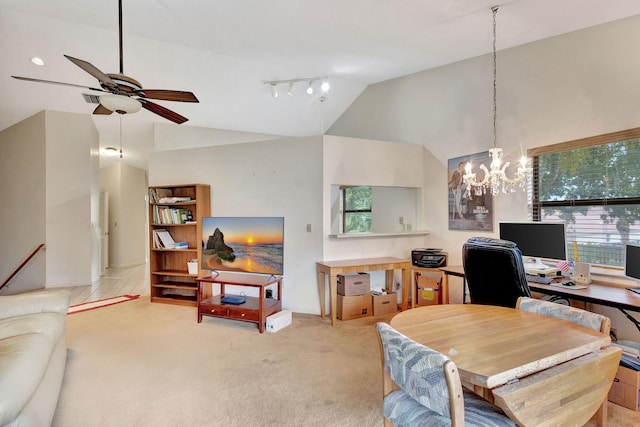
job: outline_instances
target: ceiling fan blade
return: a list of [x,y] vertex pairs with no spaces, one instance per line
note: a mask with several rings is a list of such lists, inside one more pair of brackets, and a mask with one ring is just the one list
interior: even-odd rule
[[90,63],[86,61],[72,57],[68,55],[63,55],[68,59],[85,71],[90,74],[103,84],[110,88],[114,88],[118,86],[112,79]]
[[101,88],[96,88],[80,85],[62,82],[38,79],[18,76],[10,76],[16,79],[27,81],[35,82],[52,84],[68,86],[75,87],[97,91],[106,92]]
[[136,94],[144,98],[172,101],[185,102],[191,102],[198,103],[199,101],[196,97],[192,92],[171,90],[142,89],[143,90],[136,91]]
[[142,98],[138,100],[142,103],[142,107],[160,116],[178,124],[188,121],[186,117],[180,115],[164,107]]
[[109,115],[113,113],[114,112],[110,110],[105,107],[101,104],[99,104],[93,112],[93,114],[100,115]]

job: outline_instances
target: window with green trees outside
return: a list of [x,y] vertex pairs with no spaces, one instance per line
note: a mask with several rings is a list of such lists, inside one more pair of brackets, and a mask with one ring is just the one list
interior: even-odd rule
[[533,180],[530,200],[533,221],[565,221],[568,245],[567,254],[569,260],[612,266],[623,266],[625,243],[640,244],[640,128],[529,150],[529,155],[533,157]]
[[355,186],[351,187],[343,187],[343,233],[354,233],[371,232],[372,228],[372,190],[370,186]]

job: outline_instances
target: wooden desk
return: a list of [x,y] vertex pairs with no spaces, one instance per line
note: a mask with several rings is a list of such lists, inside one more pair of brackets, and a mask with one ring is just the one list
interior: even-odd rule
[[[395,329],[414,340],[449,356],[457,365],[463,385],[498,405],[520,425],[582,425],[591,418],[605,399],[616,372],[620,354],[619,349],[608,347],[610,340],[609,336],[564,320],[538,314],[503,307],[468,304],[450,304],[416,308],[396,315],[390,323]],[[607,358],[606,366],[600,362],[593,364],[590,358],[601,357]]]
[[[587,289],[571,289],[550,285],[527,282],[531,291],[552,295],[558,295],[567,298],[617,308],[623,310],[625,309],[633,311],[640,312],[640,295],[632,292],[623,287],[609,285],[604,281],[595,280],[585,288]],[[462,264],[453,266],[439,267],[445,274],[444,280],[447,280],[447,275],[451,275],[464,278],[465,276]]]
[[462,303],[465,304],[466,302],[466,282],[464,270],[462,265],[455,265],[453,266],[445,266],[437,268],[444,273],[443,280],[443,287],[449,288],[449,283],[448,276],[450,275],[463,278],[463,299]]
[[622,309],[627,309],[633,311],[640,312],[640,295],[630,291],[623,287],[619,287],[608,285],[604,282],[600,281],[594,281],[587,285],[585,289],[572,289],[556,286],[529,282],[529,286],[532,291],[554,295],[559,295],[571,299]]
[[321,308],[321,318],[326,316],[325,310],[326,300],[325,290],[326,282],[326,276],[329,276],[330,307],[331,319],[331,324],[335,325],[336,321],[337,299],[337,276],[339,275],[375,271],[386,271],[385,286],[388,291],[393,291],[393,273],[395,269],[402,269],[402,295],[401,310],[406,310],[408,305],[408,297],[410,280],[409,276],[411,265],[409,260],[392,257],[382,257],[380,258],[371,258],[317,262],[317,267],[318,283]]

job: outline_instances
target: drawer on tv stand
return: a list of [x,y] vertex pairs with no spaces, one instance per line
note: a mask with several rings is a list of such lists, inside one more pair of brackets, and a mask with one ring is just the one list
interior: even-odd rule
[[208,304],[202,304],[198,307],[199,313],[211,316],[224,317],[229,317],[229,309],[224,306]]
[[257,322],[260,318],[258,310],[247,310],[240,308],[228,308],[228,317],[231,319],[236,319],[240,320]]

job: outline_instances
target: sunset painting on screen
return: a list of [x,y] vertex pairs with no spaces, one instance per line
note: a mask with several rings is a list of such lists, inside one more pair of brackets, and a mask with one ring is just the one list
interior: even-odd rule
[[284,217],[204,217],[203,222],[202,249],[202,269],[218,271],[233,271],[264,274],[283,275]]

